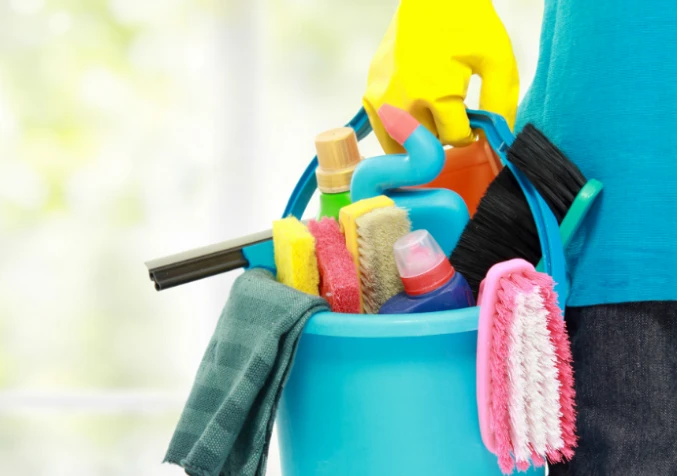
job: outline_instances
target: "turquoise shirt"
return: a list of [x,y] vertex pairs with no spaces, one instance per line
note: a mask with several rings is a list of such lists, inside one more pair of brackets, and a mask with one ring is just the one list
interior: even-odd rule
[[546,0],[538,66],[535,78],[518,112],[517,130],[530,121],[543,131],[581,170],[586,177],[599,179],[606,187],[582,230],[566,252],[572,283],[568,305],[575,306],[641,301],[677,299],[677,0]]

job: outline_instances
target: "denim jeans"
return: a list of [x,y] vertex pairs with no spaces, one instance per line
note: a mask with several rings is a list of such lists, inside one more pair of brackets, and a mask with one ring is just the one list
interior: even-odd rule
[[677,302],[660,301],[570,308],[565,313],[572,346],[577,397],[577,431],[580,439],[576,454],[570,463],[551,466],[550,476],[652,476],[677,475]]

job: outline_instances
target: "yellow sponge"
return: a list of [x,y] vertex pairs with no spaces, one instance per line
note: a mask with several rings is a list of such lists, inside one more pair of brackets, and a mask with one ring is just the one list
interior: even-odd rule
[[272,230],[274,246],[274,255],[278,281],[303,292],[313,295],[319,295],[319,272],[315,252],[315,239],[304,224],[294,217],[274,221]]

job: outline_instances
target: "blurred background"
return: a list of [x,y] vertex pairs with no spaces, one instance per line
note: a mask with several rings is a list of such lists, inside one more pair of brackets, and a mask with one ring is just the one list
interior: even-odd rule
[[[0,473],[38,475],[178,475],[184,472],[161,462],[201,358],[235,275],[220,276],[157,293],[148,278],[143,261],[266,229],[281,214],[288,196],[314,152],[313,137],[323,130],[343,125],[359,107],[370,59],[396,7],[398,0],[0,0]],[[523,95],[534,73],[543,0],[495,0],[495,4],[512,37],[521,72]],[[277,447],[272,445],[268,474],[280,475]],[[376,141],[370,137],[361,149],[365,156],[381,153]],[[476,107],[479,81],[473,82],[468,104]]]

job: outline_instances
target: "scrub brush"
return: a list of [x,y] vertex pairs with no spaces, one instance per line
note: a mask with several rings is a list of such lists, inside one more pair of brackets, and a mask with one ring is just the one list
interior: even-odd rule
[[393,247],[397,240],[411,231],[411,224],[406,211],[395,206],[393,200],[383,195],[361,200],[341,209],[340,214],[340,221],[345,237],[347,246],[352,255],[358,271],[360,284],[361,308],[364,313],[375,314],[386,301],[403,290],[403,286],[395,261]]
[[364,311],[370,314],[377,314],[384,303],[404,290],[395,259],[393,247],[396,242],[411,231],[411,225],[406,211],[395,206],[376,209],[356,219],[360,260],[360,273]]
[[[508,168],[504,167],[488,187],[473,217],[468,223],[450,257],[451,262],[458,271],[465,276],[476,297],[480,283],[491,266],[497,263],[516,258],[521,258],[536,266],[541,257],[540,243],[532,214],[517,180]],[[587,181],[579,169],[535,127],[529,124],[516,137],[508,152],[508,158],[531,182],[551,209],[561,227],[565,247],[602,187],[601,183],[595,180]]]
[[497,455],[501,469],[506,474],[511,474],[515,466],[521,471],[527,470],[532,462],[536,466],[543,466],[546,458],[551,464],[572,458],[576,445],[573,373],[570,346],[551,276],[537,272],[531,264],[523,260],[516,259],[493,266],[481,286],[479,303],[480,309],[477,358],[477,395],[481,434],[486,447]]
[[315,239],[304,224],[294,217],[290,217],[274,221],[272,231],[275,263],[277,270],[277,278],[279,282],[311,295],[319,295],[319,274],[315,252]]
[[335,219],[326,216],[319,221],[311,220],[308,225],[309,230],[314,237],[316,242],[315,250],[320,274],[320,295],[328,301],[333,312],[360,314],[360,289],[356,267],[352,257],[346,246],[345,240]]

